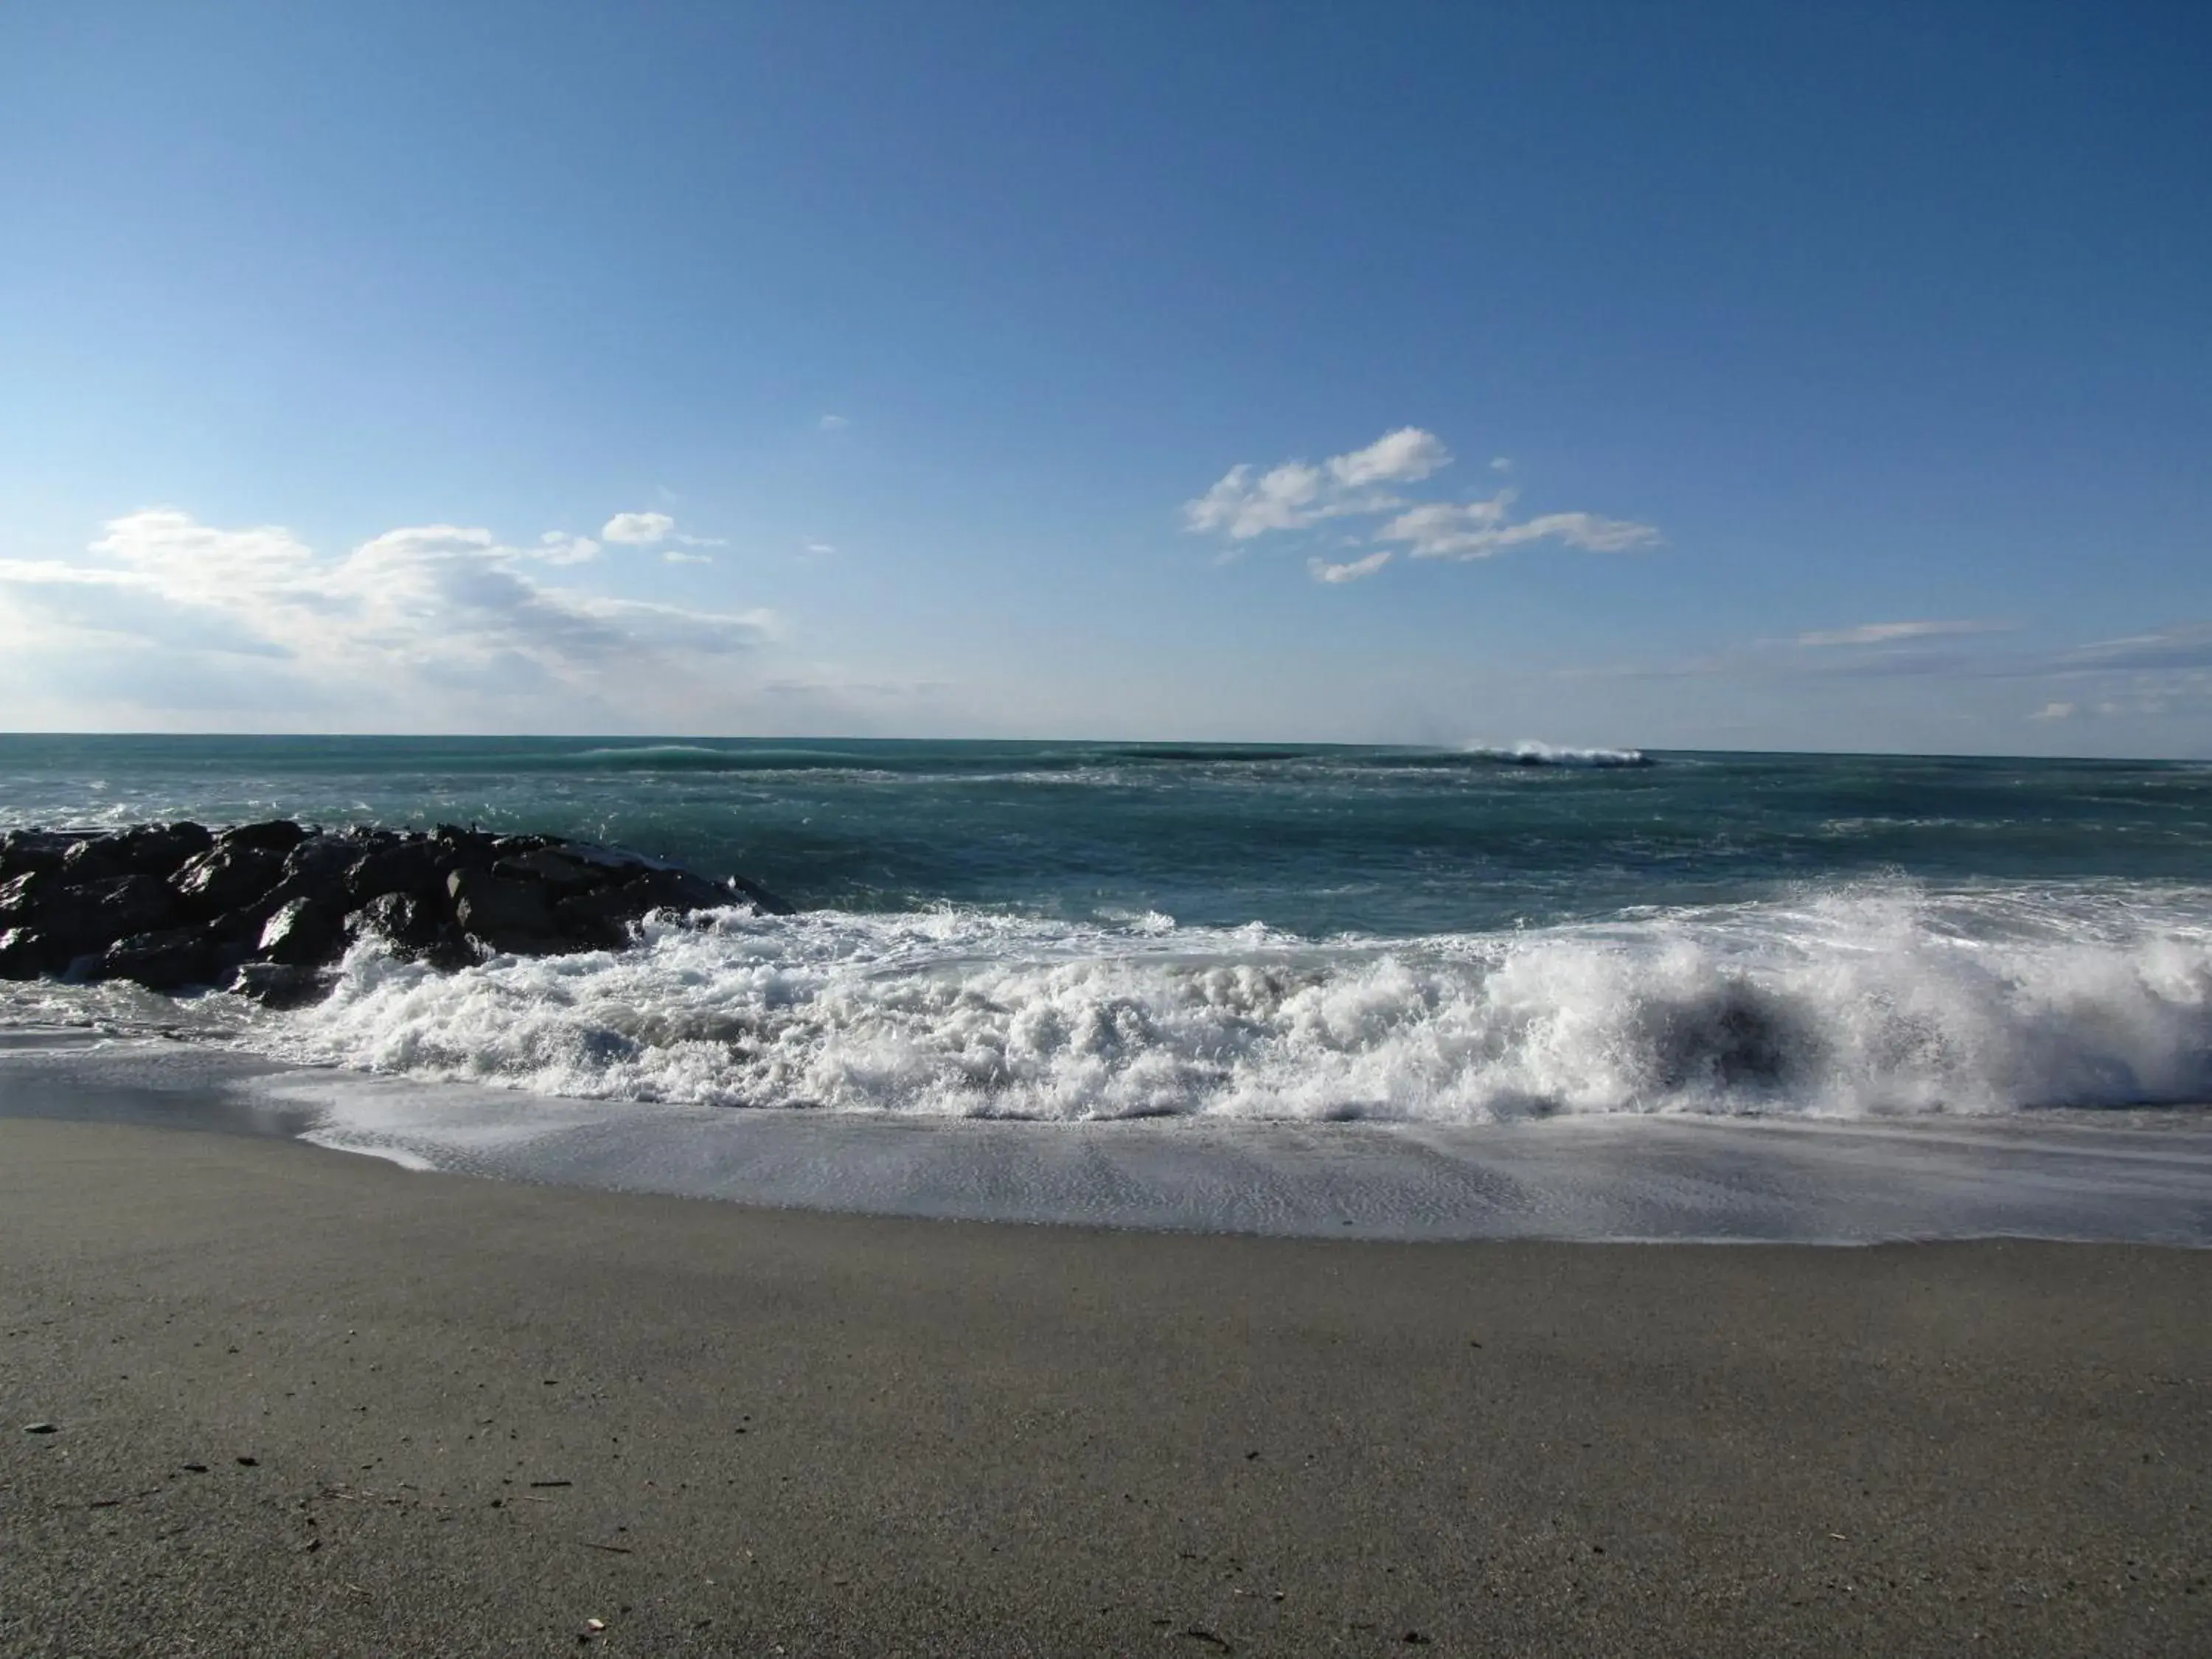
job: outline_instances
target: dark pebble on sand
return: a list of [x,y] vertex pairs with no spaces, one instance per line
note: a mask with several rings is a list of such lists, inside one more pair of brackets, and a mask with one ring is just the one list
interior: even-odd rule
[[201,1463],[189,1462],[182,1466],[184,1471],[197,1474],[204,1474],[208,1472],[208,1466]]
[[51,1435],[57,1432],[57,1425],[52,1423],[41,1421],[23,1425],[23,1432],[32,1435]]
[[254,1468],[258,1466],[258,1458],[250,1455],[240,1455],[235,1460],[238,1465],[244,1468]]

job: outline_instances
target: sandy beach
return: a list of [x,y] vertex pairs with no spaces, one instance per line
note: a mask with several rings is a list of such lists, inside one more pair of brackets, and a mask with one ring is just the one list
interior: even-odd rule
[[586,1645],[638,1653],[2196,1653],[2212,1646],[2210,1254],[2154,1249],[2001,1243],[1855,1249],[1337,1243],[840,1218],[432,1176],[303,1146],[200,1133],[0,1121],[1,1639],[11,1653],[544,1653]]

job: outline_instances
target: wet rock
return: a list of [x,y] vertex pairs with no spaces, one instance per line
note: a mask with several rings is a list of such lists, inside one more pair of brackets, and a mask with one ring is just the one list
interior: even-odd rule
[[270,848],[231,844],[227,839],[186,863],[173,879],[174,890],[190,909],[208,916],[238,911],[273,893],[283,873],[285,854]]
[[62,832],[18,830],[0,836],[0,882],[7,882],[35,871],[58,870],[68,848],[78,837]]
[[537,883],[552,890],[556,896],[567,896],[602,887],[618,872],[604,861],[596,861],[580,849],[547,846],[501,857],[490,866],[494,875],[512,880]]
[[143,875],[128,875],[62,886],[57,878],[46,878],[50,884],[37,902],[34,924],[70,957],[100,950],[112,942],[166,929],[177,921],[179,908],[176,895],[161,880]]
[[66,967],[66,958],[56,951],[52,942],[35,928],[17,926],[0,932],[0,980],[33,980]]
[[630,939],[630,926],[649,910],[649,906],[643,908],[617,888],[606,888],[559,900],[553,906],[560,933],[583,948],[612,950],[623,948]]
[[410,893],[394,891],[380,894],[349,915],[346,923],[354,932],[374,933],[403,953],[428,948],[438,937],[443,920],[440,913]]
[[313,969],[274,963],[248,963],[240,969],[228,988],[232,992],[276,1010],[291,1009],[319,1001],[328,993],[329,984],[325,976]]
[[58,858],[52,867],[29,869],[0,884],[0,926],[15,927],[33,922],[47,898],[64,891],[64,884],[58,873]]
[[471,868],[455,871],[447,880],[455,922],[474,944],[490,952],[521,955],[555,954],[570,947],[562,939],[552,907],[543,888]]
[[216,838],[219,846],[234,849],[274,852],[279,854],[288,854],[312,833],[301,825],[291,820],[275,820],[234,826],[222,832]]
[[654,867],[624,883],[620,890],[640,906],[639,916],[657,910],[680,912],[724,907],[733,902],[732,889],[690,872],[668,867]]
[[343,951],[348,936],[340,915],[333,906],[313,898],[296,897],[284,903],[271,915],[260,933],[255,954],[263,960],[287,966],[310,967],[324,963]]
[[127,863],[117,855],[103,837],[82,839],[67,848],[58,872],[64,880],[73,884],[118,877],[132,873]]
[[212,833],[197,823],[179,823],[144,826],[81,841],[64,854],[63,872],[70,876],[138,874],[166,878],[179,870],[188,860],[208,849],[214,843]]
[[111,833],[15,831],[0,839],[0,977],[25,978],[66,971],[93,979],[128,978],[163,992],[218,984],[275,1006],[291,1006],[326,994],[331,967],[355,936],[374,933],[400,954],[451,969],[493,953],[538,955],[624,946],[641,920],[747,902],[777,914],[790,908],[740,877],[724,882],[612,849],[535,835],[499,836],[446,825],[432,835],[377,830],[311,830],[287,819],[214,832],[191,823],[161,824]]
[[392,839],[371,845],[346,872],[343,884],[347,902],[358,908],[388,896],[403,896],[420,902],[443,899],[446,872],[437,843],[428,839]]
[[218,976],[216,944],[202,928],[188,927],[135,935],[110,945],[85,969],[85,978],[97,981],[128,979],[152,990],[166,992],[212,984]]
[[787,916],[798,914],[796,907],[743,876],[732,875],[727,878],[727,884],[732,893],[739,899],[750,903],[759,913],[768,915]]

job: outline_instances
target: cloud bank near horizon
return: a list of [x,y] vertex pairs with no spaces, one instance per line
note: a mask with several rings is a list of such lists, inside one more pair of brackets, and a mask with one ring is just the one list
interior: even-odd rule
[[727,613],[608,596],[548,580],[544,568],[583,565],[601,551],[592,539],[550,532],[534,545],[507,545],[487,529],[441,524],[398,527],[326,557],[282,527],[215,528],[173,508],[151,508],[109,520],[83,561],[0,559],[0,651],[27,706],[58,686],[110,710],[152,709],[172,719],[243,707],[278,709],[328,726],[337,708],[351,726],[449,727],[456,720],[507,721],[554,709],[650,721],[672,712],[729,702],[737,664],[785,632],[783,619],[765,607]]

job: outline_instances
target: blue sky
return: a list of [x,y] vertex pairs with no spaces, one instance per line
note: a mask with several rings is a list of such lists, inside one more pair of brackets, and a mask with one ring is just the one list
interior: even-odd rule
[[0,20],[0,726],[1262,738],[2212,755],[2212,12],[2199,5],[620,6],[16,4]]

